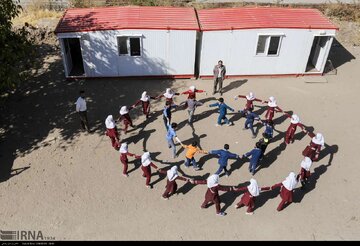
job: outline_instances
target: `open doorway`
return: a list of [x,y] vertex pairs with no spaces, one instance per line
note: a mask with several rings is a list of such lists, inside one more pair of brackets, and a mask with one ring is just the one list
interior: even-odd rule
[[322,72],[326,61],[329,49],[328,48],[331,42],[330,42],[332,37],[328,36],[314,36],[314,38],[306,68],[306,72],[318,72],[316,73]]
[[67,71],[67,76],[85,76],[84,69],[82,55],[81,51],[80,40],[79,38],[64,38],[63,41],[64,47],[65,63]]

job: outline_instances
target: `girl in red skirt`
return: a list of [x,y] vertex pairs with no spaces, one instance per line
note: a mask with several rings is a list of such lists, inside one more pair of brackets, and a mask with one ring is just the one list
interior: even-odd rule
[[255,197],[259,196],[261,190],[262,191],[270,190],[270,187],[265,187],[259,188],[256,180],[252,178],[251,180],[250,178],[250,185],[246,187],[234,188],[235,193],[236,192],[243,191],[245,192],[241,199],[235,206],[236,209],[240,208],[243,206],[247,206],[248,208],[246,212],[246,214],[251,215],[253,214],[253,211],[255,207],[254,201],[255,203]]
[[195,184],[207,184],[208,189],[205,195],[205,199],[201,206],[201,208],[207,208],[207,206],[210,202],[215,203],[216,213],[216,214],[220,216],[224,216],[227,214],[225,213],[220,211],[220,203],[221,203],[218,191],[233,191],[233,187],[227,187],[219,185],[219,175],[215,174],[213,174],[206,180],[196,180],[192,182]]
[[277,105],[277,103],[274,97],[273,96],[269,97],[269,101],[265,101],[263,102],[268,104],[268,108],[266,113],[265,116],[265,117],[268,122],[272,122],[273,117],[275,112],[282,112],[282,108],[281,110]]
[[146,177],[146,187],[150,188],[151,190],[152,186],[151,184],[150,186],[151,174],[151,167],[156,168],[154,169],[158,170],[158,167],[152,163],[152,161],[150,157],[150,153],[149,152],[145,152],[141,157],[141,164],[142,162],[141,168],[143,172],[143,177]]
[[294,114],[291,116],[287,113],[284,113],[285,115],[291,119],[291,123],[286,132],[285,139],[285,143],[288,144],[293,143],[294,141],[294,136],[298,125],[304,132],[304,126],[300,123],[300,119],[299,119],[298,115]]
[[128,127],[129,126],[134,127],[132,121],[130,117],[129,112],[133,107],[128,108],[127,106],[122,106],[119,112],[120,114],[119,121],[123,122],[124,126],[124,128],[123,130],[126,135]]
[[129,152],[128,151],[128,147],[127,143],[122,143],[119,151],[120,153],[120,160],[123,165],[123,176],[128,177],[129,175],[127,174],[128,164],[128,160],[127,156],[131,156],[136,158],[137,159],[141,158],[141,156],[138,156]]
[[301,189],[305,189],[306,188],[305,186],[307,182],[308,184],[308,179],[310,176],[311,175],[310,170],[312,163],[311,159],[309,157],[305,157],[303,161],[302,159],[301,166],[300,177],[300,181],[302,186]]
[[116,149],[117,151],[119,148],[119,141],[120,141],[118,132],[116,126],[115,122],[112,115],[108,115],[105,121],[106,128],[106,132],[105,134],[111,139],[112,147]]
[[292,203],[293,199],[293,189],[297,186],[299,178],[299,175],[297,175],[293,172],[290,172],[289,176],[281,183],[276,184],[271,187],[271,190],[276,189],[274,188],[280,187],[280,196],[282,200],[281,201],[277,208],[277,211],[281,211],[284,207],[287,203],[288,204]]
[[167,88],[165,93],[164,94],[157,97],[157,98],[161,98],[164,97],[167,102],[168,100],[171,104],[172,105],[174,104],[173,99],[174,96],[176,95],[180,95],[179,93],[175,93],[171,90],[173,89]]
[[263,102],[263,101],[259,99],[256,98],[253,92],[250,92],[249,94],[245,96],[243,95],[239,95],[234,97],[235,101],[236,100],[239,98],[245,98],[247,100],[245,106],[243,110],[239,110],[240,113],[246,113],[246,111],[250,111],[252,112],[254,108],[253,103],[255,101],[264,103]]
[[196,99],[196,93],[202,93],[207,91],[203,90],[199,90],[195,88],[197,87],[193,86],[191,86],[190,85],[189,90],[186,91],[181,93],[182,95],[184,94],[188,94],[188,99]]
[[318,160],[320,151],[322,146],[324,146],[324,138],[322,134],[321,133],[317,133],[316,135],[313,133],[308,133],[308,134],[312,139],[308,146],[304,149],[302,153],[304,157],[309,157],[312,161],[316,161]]
[[176,180],[180,180],[184,181],[189,182],[189,179],[179,176],[177,171],[178,169],[178,167],[177,166],[173,166],[170,170],[166,171],[160,170],[158,171],[160,172],[167,175],[167,183],[165,187],[166,189],[162,196],[164,198],[162,199],[168,200],[171,195],[175,194],[175,193],[177,190],[177,185]]
[[146,91],[144,91],[141,96],[141,98],[132,106],[135,107],[141,103],[142,104],[142,108],[143,112],[146,116],[146,118],[149,118],[150,110],[150,99],[156,99],[156,97],[149,96]]

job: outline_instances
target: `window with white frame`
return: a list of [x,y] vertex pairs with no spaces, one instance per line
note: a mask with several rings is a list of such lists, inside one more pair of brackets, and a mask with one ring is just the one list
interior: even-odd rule
[[117,36],[118,48],[118,52],[120,56],[124,55],[133,56],[141,56],[141,37],[135,37],[123,36],[119,36],[118,38]]
[[258,38],[256,53],[256,55],[263,56],[278,56],[279,54],[280,47],[282,38],[282,35],[259,35]]

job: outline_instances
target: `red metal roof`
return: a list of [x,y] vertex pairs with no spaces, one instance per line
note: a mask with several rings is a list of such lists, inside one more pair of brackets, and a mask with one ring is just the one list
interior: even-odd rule
[[338,27],[336,26],[317,9],[301,8],[284,8],[262,7],[245,7],[241,8],[232,8],[210,9],[197,10],[201,31],[229,30],[234,29],[247,29],[270,28],[283,28],[306,29],[334,29],[338,30]]
[[122,7],[108,7],[86,8],[76,8],[67,10],[56,28],[55,33],[76,32],[96,31],[103,30],[132,29],[161,29],[184,30],[199,30],[199,27],[194,8],[162,7],[124,6]]

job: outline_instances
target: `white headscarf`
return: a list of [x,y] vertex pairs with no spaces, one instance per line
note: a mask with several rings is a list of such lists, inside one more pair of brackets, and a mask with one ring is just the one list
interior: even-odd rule
[[298,182],[296,179],[296,174],[294,172],[290,172],[289,176],[285,179],[282,183],[287,190],[292,191],[296,186]]
[[311,159],[309,157],[305,157],[303,161],[302,159],[301,166],[301,167],[305,169],[306,171],[310,171],[310,170],[312,163]]
[[144,167],[145,165],[145,167],[150,165],[151,163],[150,153],[149,152],[145,152],[141,157],[141,162]]
[[247,187],[248,190],[251,195],[255,197],[259,195],[259,188],[256,180],[252,178],[250,180],[250,185],[248,186]]
[[249,100],[254,100],[255,98],[255,96],[253,92],[250,92],[247,96],[246,94],[246,99]]
[[148,96],[146,91],[145,90],[142,94],[141,98],[140,99],[140,100],[145,102],[149,101],[150,97]]
[[193,92],[195,92],[196,87],[193,85],[194,86],[190,86],[189,89]]
[[291,123],[294,124],[298,124],[300,121],[300,117],[299,119],[298,115],[295,114],[291,116]]
[[319,145],[324,146],[324,138],[322,134],[321,133],[317,133],[315,137],[312,138],[312,142]]
[[169,181],[173,181],[174,180],[179,176],[177,172],[178,168],[177,166],[173,166],[170,170],[167,171],[167,177]]
[[121,114],[119,115],[124,115],[128,113],[129,111],[127,108],[127,106],[122,106],[119,112]]
[[120,153],[124,153],[124,154],[128,152],[128,147],[127,143],[122,143],[119,150]]
[[207,183],[208,188],[212,188],[216,186],[218,186],[219,179],[219,175],[215,174],[211,175],[209,178],[208,176]]
[[174,94],[170,88],[167,88],[165,93],[163,94],[165,97],[170,99],[171,98],[175,95]]
[[272,96],[270,96],[269,99],[268,106],[271,107],[277,107],[276,101],[274,97]]
[[112,115],[108,115],[105,121],[105,124],[107,129],[111,129],[115,128],[116,124],[115,126],[115,123],[113,119],[113,116]]

